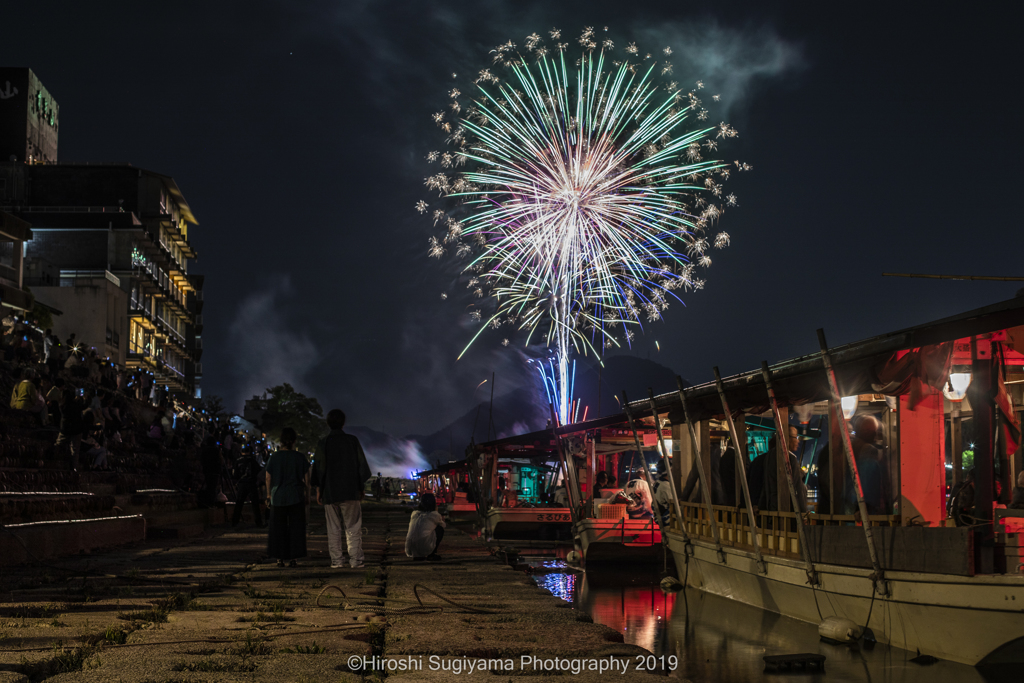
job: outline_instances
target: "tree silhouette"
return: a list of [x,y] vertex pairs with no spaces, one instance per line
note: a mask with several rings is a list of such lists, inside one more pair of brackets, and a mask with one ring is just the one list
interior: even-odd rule
[[281,432],[286,427],[292,427],[298,434],[296,449],[302,452],[311,452],[320,438],[327,434],[329,430],[324,419],[323,409],[316,398],[308,397],[297,391],[288,382],[284,384],[267,389],[266,410],[260,421],[262,429],[271,440],[279,441]]

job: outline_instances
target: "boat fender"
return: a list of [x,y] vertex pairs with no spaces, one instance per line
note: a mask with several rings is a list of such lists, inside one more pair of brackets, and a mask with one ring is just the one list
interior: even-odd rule
[[674,593],[680,591],[684,586],[678,579],[672,576],[667,576],[661,580],[660,585],[661,590],[665,593]]
[[856,642],[862,635],[863,629],[850,619],[836,616],[828,616],[818,626],[819,637],[827,642],[842,643],[847,643]]

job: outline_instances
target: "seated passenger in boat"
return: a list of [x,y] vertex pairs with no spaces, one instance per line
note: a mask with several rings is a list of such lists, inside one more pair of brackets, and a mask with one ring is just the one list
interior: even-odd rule
[[[776,462],[777,447],[774,435],[769,443],[767,452],[755,458],[748,473],[748,485],[752,500],[756,502],[758,509],[764,511],[779,511],[779,476],[785,477],[784,473],[780,475]],[[796,490],[800,512],[807,512],[807,492],[803,479],[800,464],[795,455],[799,439],[799,432],[796,426],[790,425],[787,447],[794,478],[794,486]],[[761,466],[756,466],[759,460]]]
[[648,483],[640,479],[635,479],[628,482],[624,490],[618,493],[612,503],[624,503],[627,507],[627,514],[630,519],[644,519],[653,518],[653,499]]
[[1016,485],[1012,491],[1012,496],[1010,505],[1007,507],[1010,509],[1024,509],[1024,471],[1021,471],[1018,476]]
[[436,499],[433,493],[426,493],[422,497],[416,510],[412,513],[407,534],[405,549],[406,555],[418,561],[427,560],[436,561],[441,559],[436,552],[444,535],[445,523],[443,518],[436,510]]
[[721,505],[733,507],[739,504],[742,505],[742,500],[738,504],[736,496],[736,457],[734,449],[730,446],[721,456],[718,469],[722,496]]
[[556,507],[569,507],[568,495],[564,484],[559,484],[554,490],[552,498]]
[[668,523],[673,503],[673,499],[672,494],[668,471],[662,465],[659,469],[660,473],[656,486],[654,498],[661,516],[660,522],[663,526]]
[[[716,449],[712,449],[710,456],[710,482],[712,505],[722,505],[724,500],[723,486],[720,476],[720,464],[721,458]],[[690,469],[680,497],[682,501],[704,503],[703,494],[699,488],[700,482],[700,474],[695,466]]]
[[615,477],[611,476],[608,472],[601,470],[596,476],[594,491],[594,498],[597,499],[604,497],[606,497],[603,492],[614,488],[615,481]]
[[[882,451],[874,445],[881,425],[872,415],[861,415],[854,418],[851,424],[852,430],[851,441],[868,515],[881,515],[890,514],[891,510],[886,501],[886,473],[882,463]],[[855,489],[850,474],[846,488],[848,492],[847,513],[852,515],[858,506]]]

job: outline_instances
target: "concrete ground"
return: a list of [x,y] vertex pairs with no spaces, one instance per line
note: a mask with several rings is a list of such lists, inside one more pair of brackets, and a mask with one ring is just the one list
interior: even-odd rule
[[641,678],[631,663],[646,650],[624,644],[618,631],[598,624],[536,585],[527,575],[503,564],[472,536],[452,529],[443,540],[440,562],[414,562],[403,554],[410,510],[394,506],[364,504],[365,569],[330,569],[322,509],[313,508],[309,530],[309,556],[296,568],[279,568],[265,557],[266,531],[250,526],[214,529],[190,540],[153,542],[96,554],[5,569],[0,576],[0,683],[20,681],[157,683],[210,681],[341,682],[386,679],[395,683],[418,681],[550,681],[551,675],[571,675],[575,681],[621,680],[624,666],[631,681]]

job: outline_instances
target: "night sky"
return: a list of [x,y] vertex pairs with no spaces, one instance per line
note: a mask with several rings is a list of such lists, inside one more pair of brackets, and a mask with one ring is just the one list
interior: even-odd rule
[[1024,64],[1019,3],[859,3],[521,2],[490,0],[471,2],[302,2],[7,2],[3,8],[0,65],[31,67],[59,104],[61,161],[123,161],[175,177],[201,225],[190,236],[201,257],[193,270],[206,274],[203,395],[218,394],[236,411],[247,396],[285,381],[348,413],[350,422],[400,434],[432,432],[473,406],[475,385],[496,370],[499,393],[527,381],[520,334],[504,349],[491,336],[457,363],[456,356],[474,332],[451,274],[425,255],[432,223],[412,210],[416,200],[427,198],[425,153],[442,145],[430,115],[443,104],[452,73],[483,69],[494,46],[557,26],[571,39],[585,26],[608,27],[618,44],[635,40],[645,52],[672,46],[678,71],[704,78],[709,92],[723,92],[728,119],[741,133],[723,153],[755,167],[727,184],[740,200],[720,224],[734,240],[706,272],[707,286],[668,309],[664,323],[650,325],[629,353],[656,360],[695,382],[707,381],[716,363],[727,374],[816,350],[815,328],[824,327],[831,344],[848,342],[1010,298],[1024,284],[882,278],[881,272],[1022,275],[1019,252]]

